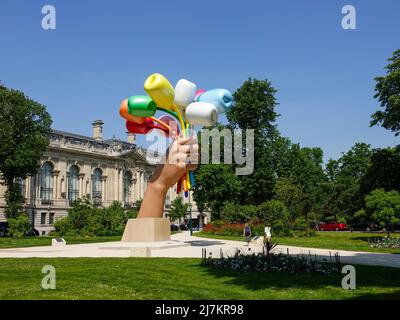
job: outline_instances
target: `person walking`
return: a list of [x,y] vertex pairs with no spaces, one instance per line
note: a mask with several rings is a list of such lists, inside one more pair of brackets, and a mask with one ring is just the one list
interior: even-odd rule
[[247,241],[247,245],[248,247],[251,240],[251,229],[248,223],[247,224],[246,222],[245,227],[243,231],[243,233],[246,243]]

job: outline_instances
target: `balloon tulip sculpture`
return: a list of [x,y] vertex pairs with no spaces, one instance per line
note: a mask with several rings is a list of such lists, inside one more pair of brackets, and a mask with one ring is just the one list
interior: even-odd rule
[[[144,88],[148,95],[136,95],[122,101],[120,108],[120,116],[126,120],[126,127],[129,132],[137,134],[146,134],[155,129],[159,129],[166,137],[176,138],[180,133],[185,138],[193,125],[209,126],[214,125],[218,119],[218,115],[230,108],[233,102],[233,98],[230,92],[224,89],[215,89],[208,91],[202,89],[198,90],[195,84],[185,79],[179,80],[174,88],[166,78],[160,74],[156,73],[149,76],[144,83]],[[188,191],[194,184],[194,177],[192,172],[187,172],[178,182],[177,194],[183,189],[187,198],[188,196]],[[154,117],[156,111],[162,111],[168,113],[159,119]]]

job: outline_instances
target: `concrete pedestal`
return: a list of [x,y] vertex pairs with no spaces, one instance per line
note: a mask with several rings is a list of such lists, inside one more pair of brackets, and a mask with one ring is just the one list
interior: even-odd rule
[[124,233],[121,242],[149,242],[168,241],[171,239],[170,230],[170,222],[168,218],[141,218],[137,219],[129,219],[125,227]]

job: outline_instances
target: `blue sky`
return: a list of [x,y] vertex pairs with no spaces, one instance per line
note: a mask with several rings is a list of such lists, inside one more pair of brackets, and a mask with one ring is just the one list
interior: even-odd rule
[[[287,1],[216,1],[105,1],[44,1],[0,0],[0,80],[6,85],[23,91],[32,98],[46,105],[53,118],[53,128],[91,136],[91,120],[100,119],[105,121],[104,136],[125,138],[124,122],[118,115],[119,101],[128,96],[144,93],[143,82],[150,73],[159,72],[168,77],[174,85],[179,78],[189,79],[204,89],[220,87],[235,91],[247,77],[268,78],[278,91],[279,113],[278,127],[281,133],[304,146],[320,146],[324,150],[325,160],[331,157],[336,158],[358,141],[370,143],[374,147],[392,146],[400,142],[392,133],[379,127],[369,128],[370,115],[378,108],[378,103],[373,99],[374,77],[383,74],[387,58],[399,47],[400,21],[400,2],[396,0],[366,1],[325,1],[319,0]],[[41,27],[42,7],[47,4],[53,4],[57,11],[57,30],[44,31]],[[343,30],[341,26],[341,8],[347,4],[355,5],[357,16],[357,30]]]

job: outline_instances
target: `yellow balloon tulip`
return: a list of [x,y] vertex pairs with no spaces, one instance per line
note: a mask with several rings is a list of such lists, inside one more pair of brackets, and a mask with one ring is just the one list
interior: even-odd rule
[[173,107],[174,101],[174,95],[175,97],[174,89],[168,80],[162,74],[154,73],[147,78],[144,84],[144,89],[156,104],[160,107],[173,111],[175,111]]

